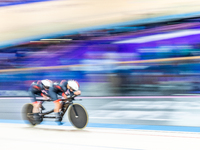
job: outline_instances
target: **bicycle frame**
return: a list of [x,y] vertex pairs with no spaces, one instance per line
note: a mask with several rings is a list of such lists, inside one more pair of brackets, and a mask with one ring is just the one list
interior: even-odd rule
[[[73,100],[75,99],[62,99],[63,104],[62,105],[61,112],[61,116],[62,118],[65,114],[70,105],[73,104]],[[57,118],[54,116],[45,116],[54,112],[54,109],[50,110],[51,111],[42,112],[42,109],[41,109],[39,114],[43,117],[41,118]],[[45,102],[45,101],[49,102],[50,101],[54,101],[52,100],[45,100],[37,99],[37,101],[41,101]],[[74,109],[76,116],[78,116],[76,110]],[[66,101],[68,102],[65,102]]]
[[[75,127],[79,129],[83,129],[87,125],[88,121],[88,116],[87,112],[84,107],[80,104],[76,103],[73,103],[73,99],[74,101],[73,97],[72,99],[62,99],[62,105],[60,113],[61,117],[61,121],[64,116],[67,110],[68,112],[68,118],[71,124]],[[28,121],[30,124],[34,126],[41,123],[43,120],[43,118],[57,118],[53,115],[51,116],[47,115],[50,114],[54,112],[54,109],[48,111],[44,111],[44,108],[43,110],[41,106],[39,114],[40,116],[40,120],[36,121],[33,116],[34,116],[34,113],[32,113],[33,108],[33,104],[29,103],[28,103],[23,106],[23,119]],[[52,100],[42,100],[36,99],[39,101],[54,101]],[[79,100],[81,100],[80,98]]]

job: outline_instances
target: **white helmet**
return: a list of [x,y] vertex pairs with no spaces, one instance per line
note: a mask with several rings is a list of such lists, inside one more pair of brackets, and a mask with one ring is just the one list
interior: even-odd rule
[[76,91],[79,90],[79,83],[77,81],[73,80],[69,80],[68,83],[69,87],[73,89],[72,90]]
[[42,85],[46,88],[48,89],[52,84],[52,81],[47,79],[43,80],[41,80]]

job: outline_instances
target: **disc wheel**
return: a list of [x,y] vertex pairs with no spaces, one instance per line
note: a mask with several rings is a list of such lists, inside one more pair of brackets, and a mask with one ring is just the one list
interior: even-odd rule
[[88,115],[86,110],[82,105],[78,104],[73,104],[71,105],[70,106],[68,112],[68,116],[69,120],[72,124],[74,126],[79,129],[82,129],[86,127],[88,122]]
[[34,122],[33,116],[31,116],[33,108],[33,105],[29,103],[27,104],[25,104],[22,109],[22,116],[23,120],[27,121],[25,122],[34,126],[37,124],[35,123]]

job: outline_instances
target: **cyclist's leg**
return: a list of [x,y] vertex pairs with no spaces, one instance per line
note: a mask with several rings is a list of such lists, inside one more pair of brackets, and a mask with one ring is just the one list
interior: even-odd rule
[[39,107],[39,105],[36,98],[37,97],[35,96],[40,94],[39,91],[31,87],[30,89],[29,87],[29,94],[31,98],[31,100],[33,104],[33,113],[38,113],[39,111],[38,105]]
[[41,102],[36,101],[36,102],[33,103],[33,112],[32,110],[33,114],[33,118],[36,124],[39,124],[41,121],[41,116],[39,114],[39,109],[41,106]]
[[55,121],[57,122],[61,122],[62,120],[62,118],[60,114],[60,110],[62,105],[61,104],[60,100],[59,99],[55,101],[54,100],[55,107],[54,112],[56,117]]
[[62,105],[61,104],[61,99],[58,99],[58,94],[57,96],[58,91],[54,91],[56,90],[53,88],[49,88],[49,94],[52,100],[54,100],[55,108],[54,106],[54,111],[56,119],[55,121],[59,123],[61,122],[62,118],[60,114],[60,110]]
[[30,100],[32,100],[33,108],[32,112],[33,114],[33,119],[34,119],[36,124],[39,124],[41,122],[40,119],[39,113],[39,109],[41,106],[41,102],[38,102],[36,99],[36,95],[40,94],[38,93],[39,92],[33,89],[29,89],[29,93],[32,99]]
[[60,112],[61,106],[62,106],[59,98],[58,100],[54,101],[55,106],[54,111],[55,113]]
[[39,109],[41,108],[42,104],[41,102],[36,101],[34,102],[33,103],[33,111],[31,112],[35,113],[39,113]]

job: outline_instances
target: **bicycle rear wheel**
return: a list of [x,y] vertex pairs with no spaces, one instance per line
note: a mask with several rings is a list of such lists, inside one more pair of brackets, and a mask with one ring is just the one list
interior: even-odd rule
[[88,115],[86,110],[82,105],[78,104],[74,104],[70,105],[68,112],[68,117],[73,126],[74,126],[79,129],[82,129],[87,126],[88,120]]
[[33,109],[33,105],[31,103],[25,104],[22,109],[22,116],[23,120],[27,121],[25,122],[34,126],[37,124],[33,122],[35,121],[34,120],[33,117],[29,117],[30,113],[31,114]]

